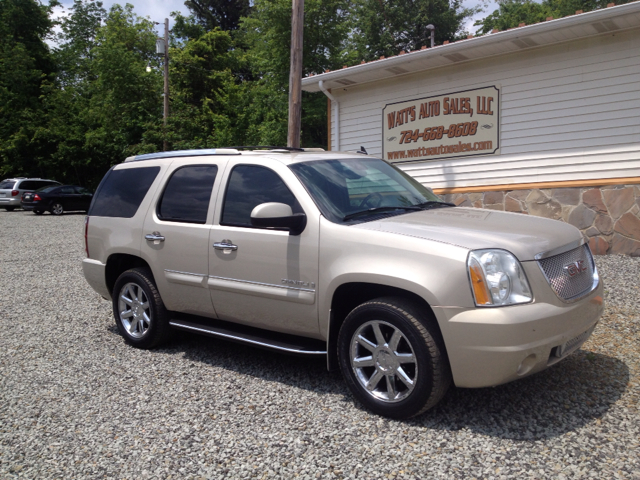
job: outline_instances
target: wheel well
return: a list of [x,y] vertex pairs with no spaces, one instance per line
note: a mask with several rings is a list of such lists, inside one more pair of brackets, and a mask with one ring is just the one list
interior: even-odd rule
[[110,293],[113,293],[113,288],[118,277],[125,271],[134,268],[145,267],[150,269],[148,264],[141,258],[133,255],[125,254],[113,254],[107,259],[105,275],[107,287]]
[[347,315],[355,308],[361,304],[374,299],[384,297],[395,297],[404,298],[426,309],[440,335],[441,331],[430,306],[423,298],[412,292],[398,288],[384,285],[365,283],[350,283],[341,285],[335,292],[332,299],[330,324],[328,346],[328,366],[330,370],[337,369],[338,365],[337,358],[337,341],[340,328]]

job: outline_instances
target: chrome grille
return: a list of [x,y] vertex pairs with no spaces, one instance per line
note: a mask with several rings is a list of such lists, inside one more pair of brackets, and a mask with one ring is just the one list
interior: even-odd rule
[[596,285],[594,274],[595,267],[591,253],[587,244],[581,246],[567,252],[537,261],[551,287],[558,296],[564,300],[571,300],[591,291]]

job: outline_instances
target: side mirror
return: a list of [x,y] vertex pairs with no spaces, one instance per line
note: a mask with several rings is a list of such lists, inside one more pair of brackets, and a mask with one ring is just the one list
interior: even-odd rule
[[261,204],[255,207],[252,211],[250,216],[252,226],[267,228],[285,228],[289,230],[291,235],[299,235],[304,229],[306,225],[306,215],[302,213],[293,214],[292,210],[290,206],[282,203],[271,202]]

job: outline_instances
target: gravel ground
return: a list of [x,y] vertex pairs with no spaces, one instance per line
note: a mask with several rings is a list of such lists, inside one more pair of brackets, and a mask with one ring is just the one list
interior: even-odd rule
[[583,348],[561,363],[537,375],[504,386],[476,390],[452,389],[438,407],[411,421],[393,421],[370,414],[352,400],[338,373],[327,373],[323,361],[296,358],[197,336],[179,335],[169,347],[147,352],[128,347],[117,333],[109,306],[85,282],[81,272],[83,215],[39,216],[20,211],[0,213],[0,478],[359,478],[608,478],[640,479],[640,259],[614,256],[596,258],[606,285],[607,310],[593,336]]

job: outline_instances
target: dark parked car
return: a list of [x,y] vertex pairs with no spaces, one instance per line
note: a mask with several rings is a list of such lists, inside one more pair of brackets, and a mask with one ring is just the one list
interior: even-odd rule
[[60,215],[66,211],[88,211],[93,196],[92,192],[82,187],[73,185],[64,185],[60,186],[51,186],[42,188],[33,192],[25,193],[22,198],[21,205],[24,210],[33,210],[35,214],[43,214],[45,210],[55,215]]

